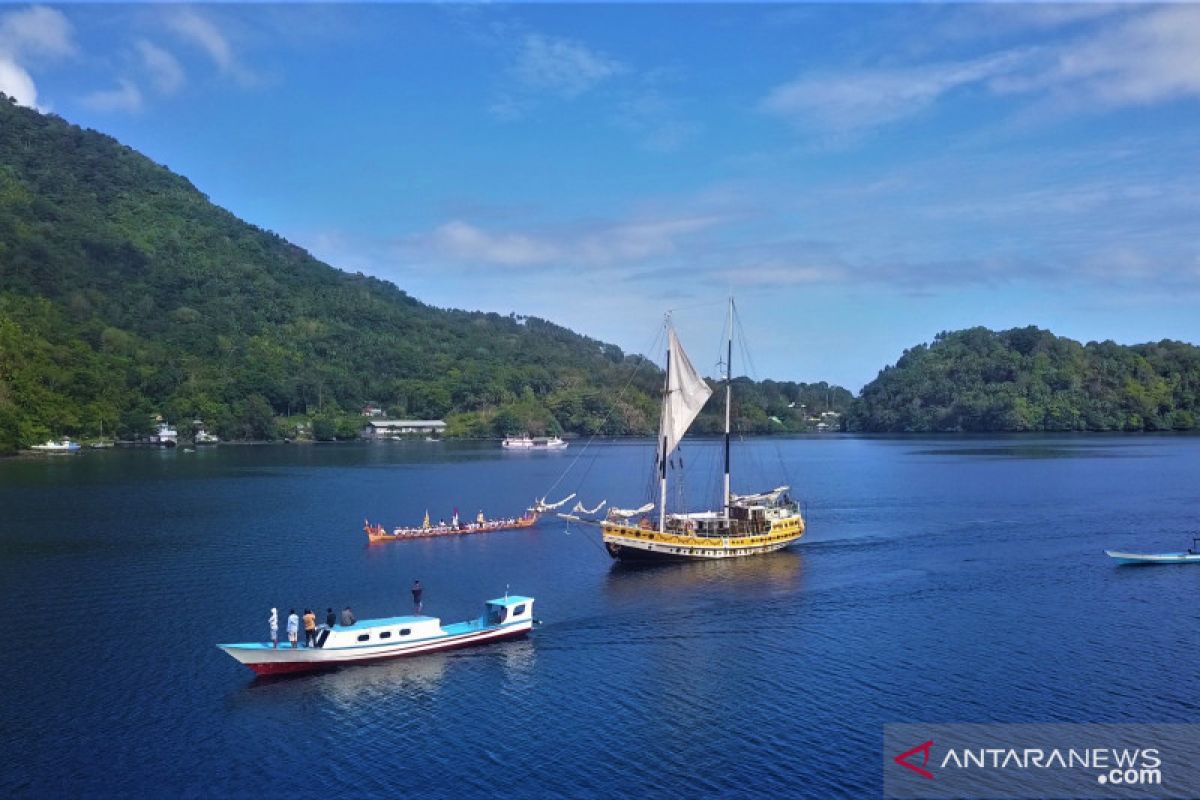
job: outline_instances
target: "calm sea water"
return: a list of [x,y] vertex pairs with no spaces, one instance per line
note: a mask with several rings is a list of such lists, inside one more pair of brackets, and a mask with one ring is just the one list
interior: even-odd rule
[[[591,531],[548,521],[529,531],[367,546],[362,517],[403,525],[430,516],[517,513],[536,496],[579,491],[583,502],[639,503],[647,487],[648,443],[606,443],[555,454],[505,454],[493,445],[438,443],[372,445],[226,447],[198,452],[130,451],[0,462],[0,594],[7,619],[3,652],[0,796],[548,797],[871,797],[881,793],[882,725],[892,722],[1200,722],[1196,664],[1200,649],[1200,566],[1114,567],[1103,549],[1180,550],[1200,534],[1200,437],[884,438],[832,437],[751,441],[737,452],[741,489],[766,488],[784,474],[807,502],[810,534],[792,550],[754,559],[633,569],[612,564]],[[451,622],[476,615],[483,599],[511,591],[534,595],[543,625],[527,640],[309,676],[260,681],[212,645],[265,638],[268,608],[353,606],[360,619],[406,612],[414,577],[425,584],[425,610]],[[718,477],[705,442],[687,445],[688,496],[697,506]]]

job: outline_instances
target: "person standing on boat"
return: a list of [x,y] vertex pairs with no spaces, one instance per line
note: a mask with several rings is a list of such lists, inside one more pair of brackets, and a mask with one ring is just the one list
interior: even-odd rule
[[287,622],[287,631],[290,644],[295,649],[298,645],[299,619],[294,608],[290,610]]
[[306,608],[303,619],[305,631],[305,647],[315,647],[316,639],[316,619],[315,615],[311,610]]
[[414,581],[411,591],[413,598],[415,614],[420,614],[422,609],[422,602],[423,588],[419,580],[414,580]]
[[277,648],[278,644],[278,616],[277,609],[273,607],[270,612],[268,623],[269,623],[270,640],[273,648]]
[[354,625],[356,621],[355,617],[349,606],[346,606],[341,613],[341,623],[344,627],[348,627]]
[[326,625],[327,628],[332,629],[335,627],[336,621],[336,615],[331,607],[327,608]]

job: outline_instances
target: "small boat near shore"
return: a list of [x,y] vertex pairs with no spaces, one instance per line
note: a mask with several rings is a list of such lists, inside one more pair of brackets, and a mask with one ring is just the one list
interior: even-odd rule
[[80,451],[81,447],[78,443],[71,441],[68,437],[58,441],[50,440],[43,444],[30,446],[30,450],[43,453],[76,453]]
[[569,446],[567,442],[556,436],[548,437],[531,437],[527,434],[520,436],[507,436],[502,443],[502,448],[506,450],[524,451],[543,450],[558,450],[565,449]]
[[447,524],[429,525],[427,517],[426,524],[415,527],[397,527],[390,532],[381,525],[364,520],[364,529],[370,543],[391,541],[474,534],[533,527],[539,519],[538,512],[530,510],[520,517],[490,520],[480,520],[465,524]]
[[1105,551],[1106,555],[1124,565],[1169,564],[1194,563],[1200,563],[1200,538],[1195,538],[1193,542],[1193,547],[1184,552],[1166,553],[1134,553],[1110,550]]
[[259,675],[269,675],[311,671],[409,656],[523,636],[531,630],[534,623],[532,613],[534,598],[525,596],[507,595],[501,598],[486,601],[484,613],[478,618],[443,626],[439,618],[416,615],[357,621],[352,625],[321,629],[315,647],[273,646],[271,642],[256,642],[216,645],[223,651]]

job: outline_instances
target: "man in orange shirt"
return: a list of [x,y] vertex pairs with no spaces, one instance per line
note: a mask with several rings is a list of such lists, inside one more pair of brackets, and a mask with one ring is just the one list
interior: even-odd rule
[[311,609],[305,609],[303,620],[305,631],[305,647],[314,647],[316,640],[316,618]]

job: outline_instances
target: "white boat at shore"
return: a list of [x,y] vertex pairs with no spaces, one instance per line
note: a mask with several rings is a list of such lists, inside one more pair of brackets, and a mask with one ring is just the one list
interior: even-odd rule
[[58,441],[50,440],[43,444],[39,445],[33,445],[30,449],[37,452],[52,453],[74,453],[80,451],[81,445],[72,441],[68,438],[64,438]]
[[521,436],[507,436],[502,443],[503,449],[516,450],[558,450],[567,448],[569,444],[557,436],[549,437],[531,437],[526,434]]
[[215,445],[221,441],[218,436],[209,432],[205,429],[201,427],[194,433],[194,444],[198,446]]
[[358,621],[349,626],[339,626],[319,630],[316,647],[292,647],[286,642],[275,648],[270,641],[216,645],[222,650],[259,675],[301,672],[409,656],[523,636],[531,630],[534,621],[532,615],[534,598],[507,594],[502,598],[486,601],[484,614],[478,618],[443,626],[439,618],[426,616],[406,616]]
[[149,439],[150,443],[165,447],[173,447],[177,446],[178,438],[178,432],[166,422],[159,424],[156,432],[150,435]]

